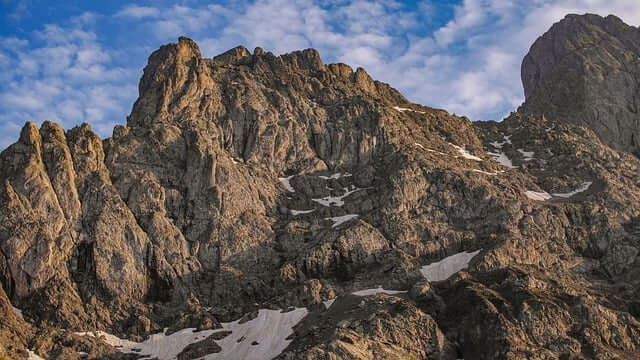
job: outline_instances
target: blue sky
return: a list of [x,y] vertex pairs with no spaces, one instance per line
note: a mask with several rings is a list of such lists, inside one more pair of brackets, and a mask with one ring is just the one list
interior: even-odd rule
[[0,0],[0,150],[14,142],[25,121],[53,120],[69,128],[86,121],[103,137],[110,137],[114,124],[124,124],[137,95],[137,84],[149,54],[163,44],[176,41],[181,34],[193,38],[199,45],[204,55],[210,57],[240,44],[252,49],[257,46],[278,54],[309,47],[317,48],[325,62],[341,62],[363,67],[375,78],[389,83],[415,102],[444,109],[477,120],[500,119],[524,101],[520,77],[520,63],[533,41],[567,13],[615,14],[634,26],[640,25],[640,0],[438,0],[404,1],[362,0],[151,1],[88,1]]

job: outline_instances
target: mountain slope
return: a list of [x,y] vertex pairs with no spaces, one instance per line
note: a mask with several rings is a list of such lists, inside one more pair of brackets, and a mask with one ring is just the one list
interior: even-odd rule
[[[195,42],[181,37],[178,43],[164,46],[151,55],[139,85],[140,95],[125,126],[116,126],[112,137],[101,141],[86,124],[65,132],[54,123],[26,124],[17,143],[0,153],[0,279],[7,296],[38,332],[9,350],[16,354],[27,348],[53,358],[79,358],[82,351],[92,358],[120,358],[112,337],[101,340],[73,332],[101,330],[136,341],[122,348],[146,348],[145,336],[167,330],[160,338],[180,338],[182,329],[237,329],[246,320],[260,322],[265,309],[306,308],[309,312],[296,326],[293,338],[283,331],[270,340],[242,336],[237,343],[246,353],[261,352],[261,343],[287,346],[279,358],[407,358],[478,359],[634,357],[640,345],[639,301],[640,197],[638,158],[606,141],[598,126],[532,110],[529,94],[525,106],[502,122],[475,123],[440,110],[412,104],[393,88],[343,64],[324,64],[313,49],[277,56],[258,48],[252,53],[239,46],[212,59],[203,58]],[[179,358],[195,358],[225,350],[231,335],[212,332],[213,337],[186,344]],[[18,336],[11,326],[1,327],[0,336]],[[584,21],[601,21],[588,15]]]
[[538,114],[544,114],[557,121],[567,121],[588,126],[598,134],[604,142],[615,148],[640,155],[640,115],[637,110],[640,100],[639,82],[640,70],[640,29],[627,25],[615,16],[602,17],[588,14],[583,16],[570,15],[555,25],[533,44],[522,65],[522,78],[526,99],[524,106],[526,111]]

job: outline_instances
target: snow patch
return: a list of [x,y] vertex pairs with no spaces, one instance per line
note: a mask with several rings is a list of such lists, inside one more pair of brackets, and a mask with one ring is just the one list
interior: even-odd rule
[[304,308],[297,308],[292,311],[284,312],[277,310],[261,309],[256,318],[241,324],[240,319],[229,323],[222,323],[222,329],[206,330],[197,332],[195,328],[184,329],[170,335],[165,335],[167,332],[151,335],[146,341],[139,343],[121,339],[115,336],[101,331],[77,333],[79,335],[99,337],[104,337],[104,341],[117,348],[123,353],[133,353],[144,355],[143,359],[173,360],[188,345],[205,339],[214,333],[224,331],[232,331],[229,335],[222,339],[214,341],[222,348],[221,352],[207,355],[201,359],[211,360],[224,359],[234,360],[249,359],[257,360],[262,359],[272,359],[280,354],[292,340],[287,339],[293,332],[293,327],[307,315],[308,311]]
[[437,153],[441,155],[448,155],[442,152],[438,151],[428,148],[426,148],[422,145],[418,143],[414,143],[415,146],[417,146],[426,151],[434,153]]
[[[203,359],[210,360],[226,359],[233,360],[239,360],[244,359],[251,360],[272,359],[281,354],[293,339],[287,339],[293,332],[293,327],[303,319],[308,313],[307,308],[296,308],[295,310],[283,313],[281,311],[264,309],[260,310],[256,318],[240,325],[240,320],[229,323],[222,323],[223,330],[232,331],[230,335],[216,342],[221,346],[222,352],[208,355]],[[250,345],[255,341],[258,345]]]
[[488,152],[489,155],[492,156],[493,160],[498,163],[506,167],[511,168],[517,168],[517,166],[514,166],[511,160],[507,157],[505,153],[503,152],[496,153]]
[[325,301],[323,301],[323,303],[326,309],[329,309],[335,301],[338,298],[331,298],[333,299],[329,299]]
[[22,310],[12,306],[13,310],[13,311],[15,314],[17,316],[22,319],[24,319],[23,315]]
[[279,178],[286,190],[290,192],[295,192],[295,189],[291,186],[290,181],[294,176],[295,175],[291,175],[291,176],[283,178]]
[[467,159],[478,161],[482,161],[484,160],[480,158],[469,153],[465,148],[458,146],[454,144],[448,143],[452,146],[457,149],[461,156]]
[[517,149],[517,151],[521,153],[524,158],[524,161],[530,161],[534,159],[533,157],[534,153],[533,151],[529,152],[530,151],[526,151],[523,149]]
[[30,350],[26,350],[28,351],[28,356],[27,360],[44,360],[43,358],[39,356],[34,352]]
[[408,292],[407,291],[387,290],[383,289],[381,285],[376,288],[366,289],[357,291],[352,293],[353,295],[360,296],[368,296],[378,294],[378,293],[382,293],[392,295],[404,293]]
[[327,207],[335,206],[340,207],[344,205],[344,198],[357,191],[362,189],[354,187],[350,190],[346,187],[342,189],[346,192],[343,195],[335,197],[333,196],[329,196],[322,198],[315,198],[311,199],[311,200],[320,204]]
[[462,270],[467,268],[470,261],[474,257],[481,251],[481,249],[474,252],[461,252],[447,257],[441,260],[422,267],[420,271],[425,278],[430,282],[446,280],[447,279],[454,274]]
[[482,173],[482,174],[491,175],[499,175],[497,174],[501,173],[505,171],[489,172],[477,169],[472,169],[473,172]]
[[294,216],[302,214],[306,214],[314,212],[317,209],[313,209],[309,210],[290,210],[291,214]]
[[525,192],[525,195],[530,199],[538,201],[543,201],[551,199],[552,197],[549,193],[545,192],[540,192],[530,191],[530,190]]
[[568,198],[585,191],[592,185],[592,182],[583,182],[581,186],[577,189],[571,192],[565,193],[552,193],[553,196],[557,197]]
[[334,222],[334,223],[331,228],[335,228],[344,223],[350,220],[358,217],[360,215],[354,214],[349,214],[345,215],[336,217],[332,217],[324,218],[326,220],[330,220]]
[[342,178],[343,177],[351,177],[352,175],[352,174],[347,172],[343,174],[339,172],[328,176],[319,175],[318,177],[325,180],[338,179]]
[[393,109],[395,109],[397,111],[402,112],[409,111],[418,113],[423,114],[425,114],[425,112],[402,107],[394,106]]
[[504,141],[500,142],[496,141],[489,143],[491,145],[495,148],[500,149],[505,145],[503,144],[512,144],[511,140],[510,140],[512,135],[508,135],[510,136],[503,136]]

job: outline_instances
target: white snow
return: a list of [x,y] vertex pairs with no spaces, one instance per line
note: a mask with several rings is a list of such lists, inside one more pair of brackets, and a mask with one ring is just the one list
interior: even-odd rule
[[[358,296],[366,296],[375,295],[381,293],[392,295],[406,293],[408,291],[389,290],[383,289],[380,285],[376,288],[365,289],[353,292],[352,294]],[[333,298],[322,302],[324,303],[326,310],[330,308],[337,298]]]
[[28,352],[29,356],[28,356],[27,360],[44,360],[43,358],[39,356],[34,352],[30,350],[28,350]]
[[329,299],[325,301],[323,301],[323,305],[324,304],[326,309],[329,309],[334,302],[335,302],[336,298],[331,298],[333,299]]
[[501,148],[505,145],[503,144],[512,144],[511,140],[512,135],[508,135],[510,136],[503,136],[504,141],[500,142],[496,141],[489,143],[489,144],[498,149],[503,149]]
[[592,184],[592,182],[583,182],[581,186],[577,189],[571,192],[567,193],[552,193],[552,195],[557,197],[568,198],[582,192],[586,191]]
[[306,214],[314,212],[317,209],[312,209],[310,210],[290,210],[291,214],[295,216],[298,215],[302,214]]
[[322,198],[316,198],[310,199],[324,206],[328,207],[335,206],[340,207],[344,205],[344,198],[357,191],[362,189],[354,187],[350,191],[348,187],[342,188],[345,192],[343,195],[335,197],[333,196],[329,196]]
[[426,151],[440,154],[441,155],[448,155],[442,152],[438,151],[428,148],[426,148],[422,145],[418,143],[414,143],[414,145],[419,147]]
[[454,144],[448,143],[452,146],[458,150],[462,157],[466,158],[467,159],[478,161],[482,161],[484,160],[480,158],[469,153],[465,148],[458,146]]
[[488,152],[489,155],[492,156],[493,160],[498,163],[506,167],[511,168],[516,168],[518,167],[513,165],[511,160],[508,158],[504,152],[495,153],[491,152]]
[[358,215],[356,214],[349,214],[345,215],[336,217],[329,217],[324,219],[326,220],[330,220],[334,222],[334,223],[331,228],[335,228],[340,225],[350,220],[358,217]]
[[482,174],[491,175],[499,175],[497,174],[501,173],[505,171],[489,172],[477,169],[472,169],[473,172],[482,173]]
[[366,289],[357,291],[352,293],[353,295],[360,296],[365,296],[374,295],[379,293],[383,293],[391,295],[405,293],[408,291],[387,290],[383,289],[380,285],[376,288]]
[[24,319],[23,315],[22,310],[21,310],[17,308],[12,306],[14,312],[19,318]]
[[347,172],[343,174],[341,173],[336,173],[329,176],[322,176],[324,175],[317,176],[320,178],[326,180],[335,179],[339,179],[343,177],[351,177],[352,175],[353,174]]
[[505,142],[499,142],[495,141],[488,144],[492,145],[494,148],[501,149],[503,147],[504,143]]
[[[115,336],[99,331],[93,332],[77,333],[83,335],[100,337],[104,336],[104,340],[124,353],[137,353],[145,356],[141,359],[157,358],[159,360],[173,360],[187,345],[203,340],[214,333],[224,331],[231,331],[231,334],[215,342],[222,348],[221,352],[207,355],[201,359],[211,360],[224,359],[234,360],[249,359],[257,360],[271,359],[279,355],[288,345],[293,340],[286,340],[292,333],[293,327],[307,315],[308,311],[304,308],[296,308],[295,310],[284,313],[278,310],[261,309],[256,318],[240,324],[240,319],[229,323],[222,323],[222,329],[206,330],[197,332],[195,328],[184,329],[170,335],[163,333],[151,335],[145,342],[137,343],[127,340],[120,339]],[[250,345],[255,341],[257,345]]]
[[525,192],[525,195],[530,199],[539,201],[543,201],[551,199],[552,197],[549,193],[545,192],[540,192],[530,191],[530,190]]
[[407,108],[400,107],[396,106],[393,107],[393,108],[398,111],[401,112],[409,111],[418,113],[423,114],[425,114],[425,112],[415,110]]
[[526,151],[523,149],[517,149],[517,151],[521,153],[524,158],[524,161],[530,161],[534,159],[533,157],[534,153],[533,151],[529,152],[530,151]]
[[459,271],[467,268],[469,263],[473,257],[474,257],[482,250],[478,250],[474,252],[461,252],[447,257],[439,261],[423,266],[420,270],[423,275],[429,282],[446,280],[451,276]]
[[[222,348],[221,352],[205,356],[204,360],[216,360],[220,359],[237,360],[245,359],[248,360],[255,360],[272,359],[282,353],[292,340],[286,340],[293,332],[293,327],[305,317],[308,312],[306,308],[296,308],[295,310],[284,313],[278,310],[274,310],[262,309],[256,318],[240,325],[239,320],[229,323],[222,323],[223,329],[233,331],[230,335],[221,340],[216,341]],[[257,345],[250,345],[254,341],[258,343]]]
[[291,176],[283,178],[279,178],[286,190],[290,192],[295,192],[295,189],[291,186],[290,181],[294,176],[295,175],[291,175]]

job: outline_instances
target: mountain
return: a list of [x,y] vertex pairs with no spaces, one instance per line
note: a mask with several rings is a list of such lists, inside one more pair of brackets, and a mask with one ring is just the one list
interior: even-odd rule
[[522,80],[526,97],[524,107],[527,112],[549,116],[557,121],[570,122],[586,126],[594,130],[605,143],[616,149],[628,151],[640,156],[640,92],[637,87],[640,76],[640,29],[627,25],[615,16],[602,17],[595,15],[569,15],[562,21],[552,26],[550,30],[535,42],[522,64]]
[[[276,56],[257,47],[252,53],[240,46],[210,59],[202,57],[196,44],[185,37],[152,53],[140,82],[138,98],[125,126],[116,126],[110,139],[100,139],[86,123],[66,132],[55,123],[25,124],[18,141],[0,153],[0,353],[12,358],[91,359],[137,358],[136,353],[167,359],[226,358],[333,359],[522,359],[635,358],[640,352],[640,162],[632,141],[611,135],[612,128],[626,135],[635,120],[626,88],[617,88],[587,63],[621,69],[600,47],[629,51],[638,31],[611,17],[569,15],[536,42],[522,64],[526,103],[502,122],[477,122],[407,101],[396,89],[344,64],[324,64],[314,49]],[[603,46],[576,51],[573,40],[597,36]],[[580,100],[565,105],[556,93],[572,90]],[[610,87],[602,99],[592,100],[601,87]],[[562,69],[579,69],[572,78]],[[588,118],[596,110],[609,115]]]

